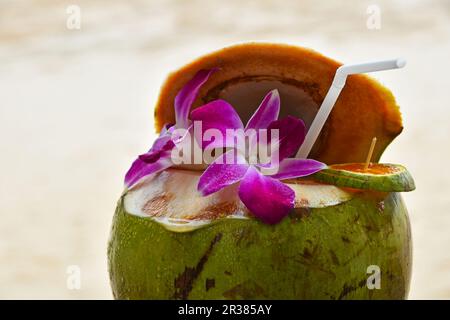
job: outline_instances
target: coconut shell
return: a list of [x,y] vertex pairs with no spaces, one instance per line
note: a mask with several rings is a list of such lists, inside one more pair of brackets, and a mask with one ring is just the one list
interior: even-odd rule
[[[139,217],[127,212],[123,200],[119,201],[114,219],[108,250],[109,270],[113,294],[116,299],[404,299],[408,296],[412,261],[410,228],[406,209],[399,193],[380,194],[376,197],[365,193],[339,205],[322,208],[296,208],[292,214],[277,225],[266,225],[255,219],[219,219],[214,223],[191,232],[171,232],[149,217]],[[381,271],[380,285],[378,289],[372,288],[375,269]]]

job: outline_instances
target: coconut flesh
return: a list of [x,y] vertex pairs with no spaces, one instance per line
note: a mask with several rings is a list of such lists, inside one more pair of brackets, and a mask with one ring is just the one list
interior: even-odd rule
[[[231,186],[205,197],[197,191],[197,184],[202,172],[176,169],[168,169],[168,170],[146,178],[135,188],[129,191],[124,198],[124,207],[126,212],[138,216],[152,219],[169,230],[175,232],[187,232],[206,225],[217,219],[225,218],[244,219],[254,219],[239,199],[236,185]],[[339,204],[350,199],[353,193],[344,190],[331,185],[320,184],[310,181],[295,181],[286,184],[296,192],[295,208],[322,208]]]

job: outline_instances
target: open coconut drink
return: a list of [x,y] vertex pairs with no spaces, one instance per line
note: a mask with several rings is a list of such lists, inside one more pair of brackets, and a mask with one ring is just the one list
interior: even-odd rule
[[[307,159],[295,158],[341,64],[308,49],[276,44],[242,44],[209,54],[171,74],[163,86],[155,111],[156,129],[161,133],[149,151],[136,159],[125,177],[126,188],[117,205],[108,250],[110,278],[114,297],[120,299],[402,299],[407,297],[411,272],[411,236],[407,212],[399,192],[414,190],[414,182],[405,168],[398,165],[377,163],[386,147],[402,130],[401,115],[391,92],[365,75],[354,75],[349,78]],[[266,157],[250,152],[253,145],[271,147]],[[237,147],[236,136],[229,136],[228,132],[240,132],[248,139]],[[382,273],[374,286],[370,286],[371,269]],[[378,138],[375,146],[367,162],[367,155],[373,137]]]

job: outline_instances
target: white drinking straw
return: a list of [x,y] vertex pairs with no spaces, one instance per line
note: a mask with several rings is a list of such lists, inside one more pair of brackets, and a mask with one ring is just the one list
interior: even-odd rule
[[323,102],[306,135],[305,139],[296,156],[298,158],[307,158],[327,119],[337,99],[345,84],[348,75],[394,69],[405,67],[406,61],[403,59],[393,59],[389,60],[355,64],[350,64],[344,65],[338,68],[330,88],[327,93]]

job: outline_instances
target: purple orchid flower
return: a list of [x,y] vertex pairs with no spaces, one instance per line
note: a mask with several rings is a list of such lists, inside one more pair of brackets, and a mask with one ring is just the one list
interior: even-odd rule
[[230,185],[240,182],[238,193],[241,200],[250,211],[258,218],[267,224],[275,224],[285,217],[294,206],[295,192],[280,180],[306,176],[324,169],[326,165],[315,160],[288,158],[294,154],[303,142],[306,130],[303,121],[290,116],[277,120],[280,109],[280,100],[278,91],[274,90],[267,94],[258,108],[245,127],[233,107],[223,100],[214,101],[191,112],[191,120],[196,121],[202,121],[202,129],[214,128],[222,132],[225,138],[227,129],[244,129],[244,132],[253,129],[279,129],[279,139],[277,147],[279,159],[277,173],[267,174],[268,164],[250,164],[242,150],[237,150],[233,141],[228,141],[227,138],[215,140],[203,146],[209,148],[220,148],[229,147],[233,148],[217,158],[210,164],[200,178],[198,185],[198,189],[202,195],[206,196],[218,191]]
[[174,134],[176,129],[190,129],[190,121],[188,117],[191,106],[195,100],[202,85],[207,81],[211,74],[218,69],[211,69],[209,70],[200,70],[179,92],[175,98],[174,102],[176,123],[173,125],[165,125],[160,134],[148,152],[139,156],[134,162],[126,174],[125,179],[125,184],[129,189],[144,177],[149,175],[166,169],[174,165],[171,159],[171,152],[174,147],[183,142],[185,136],[178,136]]

